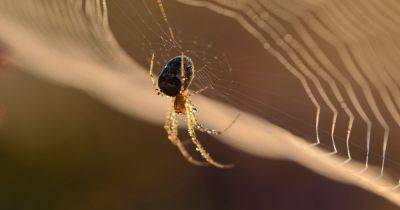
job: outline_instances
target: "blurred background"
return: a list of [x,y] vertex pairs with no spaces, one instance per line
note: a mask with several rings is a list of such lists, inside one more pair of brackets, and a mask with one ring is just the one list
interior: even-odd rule
[[95,210],[170,209],[230,209],[234,210],[257,209],[275,209],[286,210],[297,209],[388,210],[399,208],[382,198],[358,188],[342,184],[320,176],[294,163],[284,161],[260,159],[243,153],[220,143],[214,139],[201,134],[201,139],[217,160],[234,163],[236,167],[230,170],[196,167],[186,162],[168,140],[162,127],[148,124],[115,111],[82,92],[48,83],[14,69],[2,66],[0,77],[0,101],[2,105],[2,125],[0,129],[0,164],[2,168],[0,175],[0,209],[15,210],[68,210],[91,209]]
[[[332,181],[292,162],[257,158],[222,144],[210,136],[199,134],[201,140],[216,160],[225,163],[234,163],[236,167],[230,170],[196,167],[186,162],[168,140],[163,128],[128,116],[113,109],[81,91],[42,80],[7,62],[7,49],[1,49],[2,63],[0,70],[0,165],[2,169],[0,175],[0,210],[77,210],[81,209],[104,210],[202,209],[217,210],[221,209],[244,210],[250,209],[305,210],[315,209],[350,210],[358,209],[371,210],[390,210],[399,208],[380,197],[359,188]],[[305,100],[304,91],[295,79],[272,57],[266,56],[259,44],[233,21],[206,10],[183,5],[174,1],[169,1],[166,5],[170,22],[183,40],[202,40],[206,43],[213,43],[213,49],[227,54],[233,73],[222,72],[218,77],[230,76],[235,81],[253,85],[257,90],[236,86],[231,88],[246,94],[249,98],[230,98],[230,102],[240,110],[251,111],[263,111],[257,114],[307,139],[314,139],[313,119],[315,112],[310,102]],[[110,24],[116,38],[129,55],[147,69],[150,51],[162,49],[166,46],[149,47],[149,43],[156,43],[161,36],[153,35],[159,24],[164,24],[154,3],[148,14],[140,1],[130,3],[126,0],[119,0],[109,3]],[[344,155],[344,140],[346,121],[343,117],[338,123],[339,149]],[[364,125],[358,120],[359,125],[354,128],[354,142],[363,142],[365,134]],[[331,117],[325,106],[321,121],[322,130],[329,131]],[[330,151],[329,132],[322,132],[323,147]],[[362,162],[365,149],[361,146],[354,150],[354,157]],[[158,60],[158,69],[172,54],[162,51],[162,60]],[[225,92],[211,92],[204,95],[216,98]],[[200,52],[204,46],[199,41],[194,48]],[[263,103],[255,103],[250,100],[255,98]],[[208,51],[212,57],[220,54]],[[379,164],[379,153],[374,156]],[[379,129],[374,135],[383,135]],[[290,113],[290,118],[284,113]],[[396,137],[397,130],[392,135]],[[263,91],[268,90],[272,95]]]

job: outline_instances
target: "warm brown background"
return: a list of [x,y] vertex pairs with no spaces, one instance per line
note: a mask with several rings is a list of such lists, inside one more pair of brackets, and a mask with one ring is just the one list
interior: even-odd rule
[[[102,210],[149,209],[229,209],[237,210],[260,209],[290,210],[295,209],[333,209],[350,210],[357,209],[376,210],[397,209],[397,207],[381,198],[357,188],[328,180],[294,163],[256,158],[221,144],[214,139],[201,135],[201,139],[217,160],[236,163],[233,170],[220,170],[212,168],[198,168],[187,163],[169,142],[161,126],[152,125],[127,117],[79,91],[46,82],[8,66],[0,68],[0,108],[4,107],[6,115],[0,122],[0,165],[3,170],[0,174],[0,209],[10,210],[53,209],[71,210],[84,209]],[[298,118],[302,117],[312,125],[313,109],[304,98],[302,90],[291,76],[272,58],[265,55],[255,41],[229,19],[220,17],[206,10],[195,9],[172,2],[167,4],[171,23],[185,34],[194,34],[207,40],[218,42],[218,50],[228,52],[233,68],[237,70],[233,76],[245,83],[251,82],[260,90],[267,89],[277,95],[268,95],[262,92],[251,92],[264,102],[285,112],[289,111]],[[118,15],[121,10],[110,4],[111,24],[122,46],[136,59],[146,66],[147,54],[137,50],[131,38],[134,34],[131,20]],[[283,126],[301,131],[298,135],[311,139],[314,131],[308,126],[294,122],[267,106],[261,108],[265,118],[274,117],[280,120]],[[321,123],[329,130],[329,119],[326,114]],[[362,137],[362,126],[358,126],[355,140]],[[248,68],[259,76],[239,73]],[[342,132],[339,136],[343,137],[345,121],[338,125]],[[135,15],[128,7],[122,7],[127,14]],[[329,149],[329,139],[327,138],[325,146]],[[115,4],[125,4],[122,0]],[[150,25],[152,20],[144,20]]]

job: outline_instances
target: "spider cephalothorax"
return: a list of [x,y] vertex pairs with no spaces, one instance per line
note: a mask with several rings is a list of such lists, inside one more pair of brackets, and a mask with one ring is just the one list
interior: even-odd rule
[[[188,89],[195,76],[195,71],[193,63],[191,59],[183,54],[168,61],[166,65],[163,68],[158,78],[158,83],[157,85],[153,74],[154,60],[155,56],[153,53],[150,64],[150,77],[158,95],[164,95],[172,97],[171,107],[167,115],[164,127],[167,132],[169,140],[175,145],[176,145],[184,157],[190,162],[196,165],[212,165],[216,167],[223,168],[232,167],[232,165],[224,165],[214,161],[206,151],[199,141],[196,136],[195,129],[210,134],[219,135],[223,132],[203,127],[197,120],[195,116],[196,109],[189,99],[190,96],[198,94],[208,88],[208,87],[193,92],[189,92]],[[196,147],[196,150],[199,151],[205,162],[195,160],[188,152],[181,141],[178,137],[178,131],[177,114],[185,114],[188,127],[188,132],[193,143]],[[236,118],[224,131],[228,129],[236,120]]]

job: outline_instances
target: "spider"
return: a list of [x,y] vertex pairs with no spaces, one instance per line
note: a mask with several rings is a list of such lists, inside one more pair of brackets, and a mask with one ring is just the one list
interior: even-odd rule
[[[235,122],[239,116],[239,114],[224,130],[219,131],[203,127],[197,120],[195,114],[197,110],[189,99],[189,97],[200,93],[208,89],[208,87],[195,91],[189,92],[188,88],[193,80],[195,75],[195,69],[191,58],[182,54],[171,59],[167,63],[163,68],[158,78],[158,87],[153,72],[155,55],[153,52],[151,59],[149,72],[151,80],[157,94],[158,95],[172,97],[170,110],[168,111],[164,125],[164,127],[172,144],[176,146],[186,160],[195,165],[202,166],[212,166],[220,168],[231,168],[233,165],[222,164],[215,161],[207,152],[198,139],[195,132],[196,129],[207,134],[219,135],[230,128]],[[191,140],[202,157],[205,161],[200,161],[193,158],[186,149],[183,142],[178,138],[178,126],[177,115],[181,114],[185,115],[187,124],[188,132]]]

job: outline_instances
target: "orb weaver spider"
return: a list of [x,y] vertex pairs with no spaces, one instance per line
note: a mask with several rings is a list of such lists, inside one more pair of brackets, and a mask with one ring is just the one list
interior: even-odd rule
[[[172,97],[170,110],[168,111],[165,122],[164,127],[167,133],[168,137],[172,144],[176,146],[186,160],[195,165],[202,166],[209,166],[209,165],[220,168],[230,168],[234,166],[230,164],[228,165],[216,162],[207,152],[198,139],[195,132],[196,129],[207,134],[219,135],[230,128],[235,122],[239,116],[239,114],[224,130],[219,131],[203,127],[197,120],[195,114],[197,110],[196,109],[190,100],[189,97],[200,93],[209,88],[207,87],[201,89],[193,92],[189,92],[188,88],[194,78],[195,71],[192,59],[182,53],[182,54],[171,59],[163,68],[158,78],[158,87],[154,76],[153,71],[155,55],[153,52],[151,59],[149,72],[153,87],[155,88],[157,95]],[[183,143],[178,136],[178,126],[177,115],[182,114],[186,116],[187,127],[190,138],[197,150],[205,161],[201,161],[194,159],[186,149]]]

